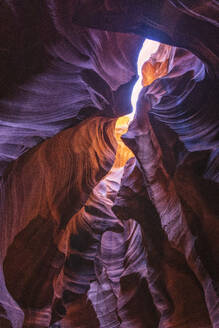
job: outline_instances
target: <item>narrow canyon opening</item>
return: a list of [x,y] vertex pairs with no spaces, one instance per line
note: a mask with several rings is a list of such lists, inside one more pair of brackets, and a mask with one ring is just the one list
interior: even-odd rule
[[218,279],[219,275],[219,247],[218,240],[219,150],[218,80],[217,7],[210,1],[191,4],[187,1],[126,1],[66,0],[62,2],[54,0],[45,1],[11,0],[2,2],[0,13],[0,72],[1,76],[0,109],[0,328],[217,328],[219,315]]

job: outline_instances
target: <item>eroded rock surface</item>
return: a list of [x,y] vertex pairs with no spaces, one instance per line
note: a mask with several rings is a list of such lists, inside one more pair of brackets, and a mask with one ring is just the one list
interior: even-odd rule
[[[218,217],[219,209],[211,206],[211,202],[205,194],[198,191],[202,189],[201,184],[208,184],[209,192],[218,194],[218,186],[213,184],[209,185],[200,175],[200,169],[205,158],[194,153],[194,158],[190,159],[191,155],[177,168],[173,178],[168,174],[163,164],[162,151],[152,127],[147,113],[151,108],[150,96],[143,90],[139,99],[137,112],[134,120],[131,124],[128,131],[123,137],[124,142],[128,145],[137,158],[137,162],[132,160],[127,164],[119,193],[113,207],[114,212],[122,219],[134,218],[141,223],[143,229],[147,263],[147,277],[150,290],[153,296],[154,302],[161,314],[160,327],[167,327],[177,326],[181,327],[192,326],[217,327],[218,305],[218,262],[216,240],[219,230]],[[207,253],[211,259],[207,261]],[[191,290],[196,291],[190,296]],[[210,231],[214,226],[214,232]],[[134,203],[129,201],[135,199]],[[193,304],[198,304],[197,308]]]
[[[219,275],[218,220],[219,145],[218,84],[218,6],[215,1],[157,0],[119,1],[115,0],[97,1],[21,0],[4,0],[0,6],[0,125],[0,328],[56,328],[171,328],[217,328],[219,315],[218,279]],[[137,56],[145,36],[163,42],[142,68],[143,81],[134,120],[127,129],[131,107],[130,99],[137,72]]]

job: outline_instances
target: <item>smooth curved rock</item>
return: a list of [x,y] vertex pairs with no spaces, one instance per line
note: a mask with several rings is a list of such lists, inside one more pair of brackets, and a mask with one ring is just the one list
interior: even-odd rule
[[[132,220],[123,223],[123,231],[120,233],[116,233],[111,230],[103,234],[96,262],[97,270],[97,279],[92,283],[88,294],[96,312],[100,323],[100,327],[134,327],[138,328],[145,327],[156,327],[158,320],[158,315],[154,306],[152,298],[145,278],[146,264],[140,225]],[[103,181],[111,192],[105,195],[109,195],[112,200],[111,207],[118,191],[121,176],[123,170],[114,169]],[[114,190],[114,196],[112,196],[112,190]]]
[[67,128],[74,126],[90,116],[106,116],[117,117],[131,112],[130,94],[135,80],[137,56],[143,41],[142,37],[133,35],[96,30],[78,26],[72,23],[72,11],[75,5],[73,0],[63,2],[55,1],[32,1],[24,0],[18,4],[16,0],[9,1],[5,0],[1,3],[0,20],[0,68],[1,80],[0,103],[1,112],[0,119],[0,176],[8,164],[39,143]]
[[80,0],[72,11],[72,19],[77,24],[96,28],[100,29],[130,33],[130,32],[142,35],[146,38],[148,38],[168,44],[187,49],[199,56],[209,67],[212,75],[218,76],[218,53],[219,51],[217,42],[215,42],[218,35],[218,15],[219,9],[214,0],[210,1],[202,1],[202,4],[198,1],[192,2],[192,4],[187,1],[169,0],[162,1],[144,0],[133,1],[131,0],[119,2],[115,0],[104,0],[101,4],[96,0],[91,0],[88,5]]
[[[218,233],[218,208],[212,211],[209,199],[198,192],[200,184],[205,184],[204,178],[196,177],[195,170],[199,161],[196,157],[192,162],[187,160],[183,166],[176,171],[174,179],[169,176],[163,165],[162,158],[162,152],[149,120],[147,112],[151,109],[151,102],[143,91],[140,96],[136,115],[127,132],[123,137],[124,142],[128,145],[135,155],[138,161],[140,170],[129,165],[117,200],[113,209],[117,215],[123,219],[128,218],[130,214],[142,221],[145,233],[145,240],[149,270],[148,275],[149,287],[153,281],[151,289],[155,304],[162,315],[160,326],[175,326],[174,320],[183,325],[184,313],[179,310],[179,319],[167,318],[169,309],[165,314],[165,308],[168,303],[166,294],[162,303],[156,295],[162,293],[163,287],[175,290],[169,290],[173,304],[177,304],[180,295],[185,292],[186,288],[197,290],[195,294],[198,298],[198,289],[202,288],[212,326],[217,328],[218,306],[218,275],[217,270],[218,266],[216,241],[215,237]],[[129,203],[125,198],[129,199],[132,195],[126,195],[128,184],[136,186],[138,196],[143,185],[148,194],[143,203],[141,197],[141,205],[136,204],[137,209],[141,209],[140,214],[131,212],[127,207]],[[153,261],[158,255],[153,254],[154,243],[159,242],[157,233],[151,231],[152,225],[146,223],[151,217],[158,230],[164,244],[161,249],[159,245],[158,254],[164,252],[164,265],[176,267],[173,269],[162,269],[157,267],[158,263]],[[200,290],[200,299],[196,301],[199,306],[197,310],[192,303],[187,310],[188,322],[195,327],[197,323],[197,315],[200,319],[200,313],[190,313],[190,311],[199,311],[201,304],[204,310],[204,300]],[[154,286],[154,271],[157,277],[158,283],[162,285],[161,280],[165,279],[164,270],[168,270],[168,279],[161,287]],[[174,283],[171,275],[175,276],[180,273],[183,280],[183,288],[180,292],[180,285]],[[207,313],[201,320],[200,325],[209,326]],[[218,188],[212,184],[208,185],[212,193],[218,192]],[[207,264],[206,260],[207,253],[211,258]],[[188,299],[182,297],[182,302],[188,303]],[[147,204],[155,209],[148,211]],[[196,287],[191,287],[191,283],[195,281]],[[179,270],[179,265],[186,268]],[[167,247],[166,255],[163,247]],[[185,270],[184,279],[181,275]],[[211,231],[213,226],[215,234]],[[152,273],[150,266],[152,260]],[[207,311],[202,310],[203,315]],[[176,298],[174,302],[173,294]],[[142,208],[143,204],[147,207]]]
[[[8,170],[1,185],[1,263],[4,259],[4,268],[5,280],[7,288],[21,308],[25,310],[26,323],[32,324],[31,318],[40,313],[38,320],[39,325],[43,322],[49,324],[51,313],[51,305],[54,293],[54,285],[65,261],[66,250],[58,246],[66,232],[71,217],[79,211],[85,203],[94,187],[110,169],[115,159],[116,143],[114,135],[115,120],[98,117],[94,117],[83,122],[75,128],[71,128],[64,131],[28,152],[12,164]],[[1,301],[4,306],[6,313],[11,308],[7,300],[8,295],[3,293]],[[91,130],[96,132],[91,136]],[[38,314],[36,310],[42,309]],[[4,279],[1,283],[4,287]]]
[[[154,328],[158,327],[209,328],[218,326],[218,219],[219,215],[218,202],[219,161],[218,154],[219,118],[217,109],[218,97],[218,6],[215,1],[159,0],[96,1],[48,0],[3,0],[0,7],[0,73],[1,77],[0,100],[0,173],[1,177],[0,232],[0,328],[87,327]],[[141,108],[124,139],[139,160],[131,159],[125,168],[123,178],[120,182],[124,164],[134,154],[119,140],[125,126],[115,127],[115,119],[131,111],[130,97],[137,71],[136,63],[138,52],[146,36],[167,44],[161,44],[158,50],[143,66],[143,89],[139,102]],[[118,142],[118,151],[115,159],[116,145],[114,131]],[[115,199],[114,209],[122,223],[111,210]]]

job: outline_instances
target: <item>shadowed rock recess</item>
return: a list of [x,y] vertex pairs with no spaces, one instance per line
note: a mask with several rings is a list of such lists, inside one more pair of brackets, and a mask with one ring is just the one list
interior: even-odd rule
[[[0,6],[0,328],[219,328],[219,113],[218,109],[219,43],[219,4],[213,0],[62,0],[2,0]],[[137,59],[145,38],[160,42],[157,50],[142,65],[142,87],[132,119],[131,93],[138,76]]]

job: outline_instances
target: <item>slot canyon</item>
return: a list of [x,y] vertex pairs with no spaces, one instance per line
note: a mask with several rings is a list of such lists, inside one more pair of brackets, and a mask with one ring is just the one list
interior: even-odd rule
[[219,2],[214,0],[1,0],[0,5],[0,328],[219,328],[219,82]]

